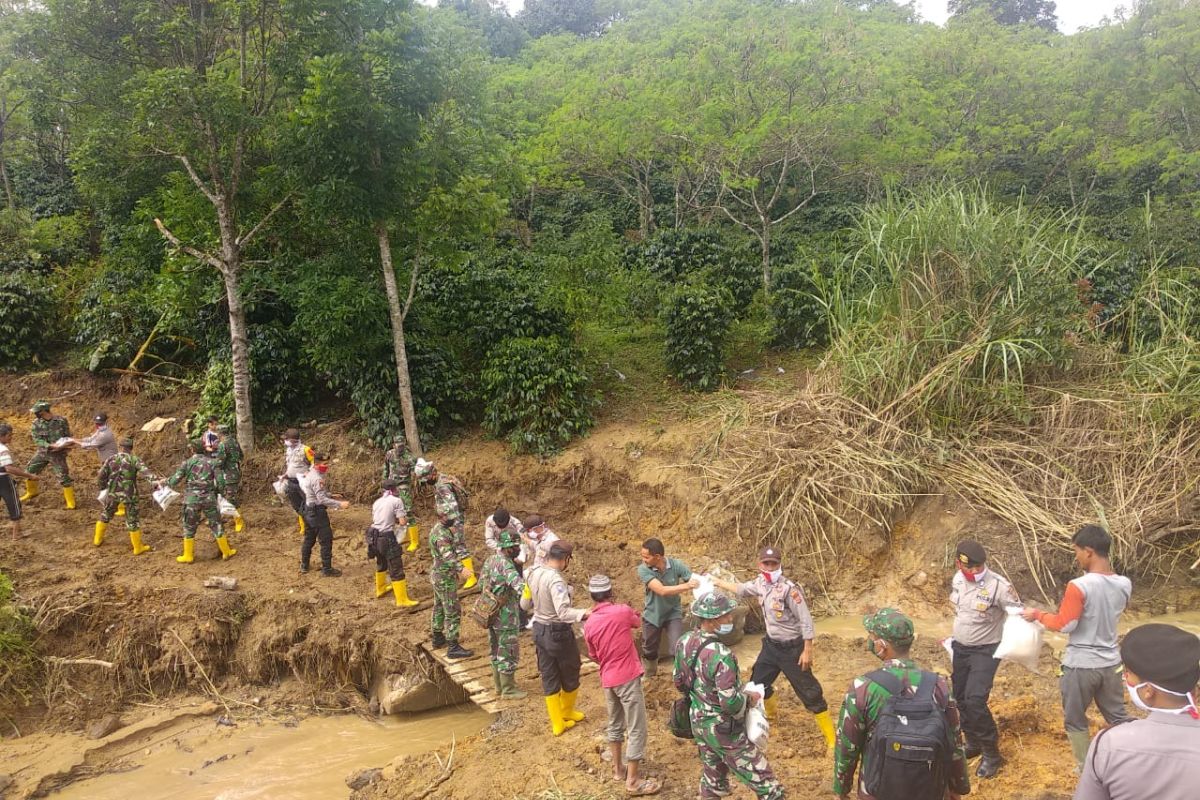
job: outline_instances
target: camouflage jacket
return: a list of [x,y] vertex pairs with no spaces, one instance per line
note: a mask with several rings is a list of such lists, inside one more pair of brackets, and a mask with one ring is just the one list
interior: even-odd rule
[[217,495],[223,492],[225,487],[223,476],[218,469],[216,461],[208,456],[200,455],[193,455],[184,461],[172,476],[166,480],[167,485],[175,486],[181,481],[186,481],[186,498],[216,501]]
[[[855,773],[860,757],[866,757],[865,747],[887,700],[891,695],[885,688],[862,675],[853,680],[844,700],[838,724],[834,760],[835,772],[833,790],[835,794],[849,794],[855,787]],[[970,790],[965,755],[963,750],[958,709],[945,678],[939,675],[934,691],[934,702],[944,710],[950,734],[956,744],[954,762],[949,771],[949,794],[967,794]],[[907,691],[920,683],[922,671],[911,659],[893,659],[884,663],[882,668],[899,678]],[[857,796],[863,800],[872,800],[860,787]]]
[[406,446],[401,445],[390,449],[384,454],[383,480],[393,479],[401,486],[411,486],[411,476],[416,460]]
[[432,530],[429,538],[432,561],[431,569],[436,572],[452,572],[457,574],[461,568],[461,562],[471,556],[465,545],[464,536],[460,527],[439,522]]
[[674,686],[690,699],[692,723],[739,717],[744,711],[747,699],[743,694],[736,657],[715,635],[697,629],[684,634],[678,641],[674,663]]
[[502,604],[515,612],[518,608],[519,597],[524,581],[520,571],[512,560],[502,553],[495,553],[488,558],[483,567],[479,582],[483,591],[489,591],[501,600]]
[[240,481],[241,473],[241,465],[245,455],[235,438],[229,437],[221,441],[216,450],[214,458],[223,474],[225,483],[231,483]]
[[111,498],[125,500],[137,496],[137,478],[141,477],[152,484],[158,479],[141,460],[137,455],[125,452],[119,452],[104,462],[98,474],[97,483],[102,490],[107,489]]
[[65,418],[56,415],[47,420],[39,419],[34,420],[31,427],[31,436],[36,447],[40,450],[45,450],[62,438],[70,437],[69,426]]
[[467,492],[458,479],[442,472],[437,478],[434,488],[434,494],[435,508],[439,521],[448,524],[456,523],[460,524],[464,522],[467,509]]

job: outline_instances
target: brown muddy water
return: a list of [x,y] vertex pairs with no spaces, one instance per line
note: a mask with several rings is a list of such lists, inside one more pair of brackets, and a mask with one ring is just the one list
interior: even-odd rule
[[198,723],[193,720],[181,725],[177,734],[160,736],[157,744],[134,751],[123,760],[123,771],[76,782],[48,796],[57,800],[129,800],[134,797],[166,800],[245,800],[252,798],[295,800],[347,797],[346,777],[361,768],[384,767],[396,757],[426,752],[477,734],[490,722],[492,716],[468,704],[419,714],[373,720],[351,715],[308,718],[290,727],[277,722],[243,723],[236,728],[216,727],[211,719]]

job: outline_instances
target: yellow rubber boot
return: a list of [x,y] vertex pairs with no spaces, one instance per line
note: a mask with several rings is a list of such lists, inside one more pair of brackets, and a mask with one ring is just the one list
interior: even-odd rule
[[299,531],[299,535],[304,535],[306,531],[305,521],[301,515],[297,515]]
[[394,594],[396,606],[401,607],[410,607],[418,605],[418,601],[412,600],[408,595],[406,585],[406,580],[400,580],[391,582],[391,588]]
[[142,544],[142,535],[140,530],[130,531],[130,540],[132,545],[133,553],[136,556],[152,550],[150,546]]
[[387,572],[375,571],[375,599],[381,598],[389,593],[390,587]]
[[565,691],[559,691],[561,714],[564,721],[579,722],[585,719],[585,715],[581,712],[575,710],[575,704],[578,693],[578,689],[569,692]]
[[832,751],[836,741],[834,725],[829,711],[827,710],[814,715],[814,719],[826,742],[828,750]]
[[103,542],[107,526],[107,523],[98,520],[95,524],[95,530],[93,540],[93,545],[97,547],[101,546]]
[[119,502],[117,508],[115,512],[115,516],[125,516],[126,514],[125,506],[123,502]]
[[27,479],[25,493],[18,499],[22,502],[25,502],[39,495],[40,493],[39,479]]
[[409,541],[407,548],[408,553],[416,551],[419,545],[419,541],[418,526],[415,524],[410,524],[407,529]]
[[193,563],[194,559],[194,539],[190,538],[185,538],[183,542],[183,554],[176,558],[177,562],[188,564]]
[[243,517],[239,514],[234,516],[234,524],[235,532],[241,533],[244,529],[245,525]]
[[573,720],[565,720],[562,715],[560,702],[561,698],[561,693],[545,696],[546,705],[554,736],[559,736],[575,724]]
[[467,590],[477,585],[477,578],[474,573],[473,560],[470,556],[462,561],[463,567],[471,571],[471,575],[462,588],[463,590]]
[[75,496],[73,487],[63,487],[63,493],[66,509],[70,510],[74,510],[76,506]]
[[216,537],[216,542],[222,555],[222,559],[227,560],[237,554],[237,550],[230,546],[226,537],[224,536]]
[[765,716],[768,721],[772,721],[777,717],[778,697],[776,694],[772,694],[771,696],[763,700],[764,712]]

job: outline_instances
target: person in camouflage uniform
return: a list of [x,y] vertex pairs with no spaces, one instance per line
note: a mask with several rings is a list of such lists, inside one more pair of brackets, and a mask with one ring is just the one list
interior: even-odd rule
[[206,519],[224,560],[231,558],[237,551],[230,546],[224,534],[216,496],[224,491],[223,479],[215,461],[205,455],[204,442],[198,439],[191,443],[193,454],[183,462],[173,475],[159,485],[175,486],[184,480],[186,488],[183,503],[182,517],[184,528],[183,554],[175,559],[180,563],[192,563],[194,559],[194,538],[201,519]]
[[[849,797],[855,786],[855,772],[860,760],[869,753],[868,744],[884,706],[891,695],[887,689],[864,675],[853,680],[843,702],[838,725],[834,757],[833,793],[843,798]],[[883,661],[883,669],[898,678],[906,691],[919,686],[923,672],[908,655],[915,636],[913,622],[906,616],[893,608],[885,608],[863,618],[870,652]],[[937,676],[933,697],[935,704],[944,711],[946,722],[955,750],[948,773],[949,784],[945,796],[949,800],[969,793],[970,787],[958,709],[945,677]],[[873,800],[860,779],[857,795],[860,800]],[[868,771],[864,760],[859,777]]]
[[456,535],[463,544],[464,556],[461,564],[471,574],[462,588],[468,590],[475,586],[477,581],[474,571],[473,560],[465,545],[465,519],[468,503],[468,494],[464,486],[456,477],[439,472],[432,463],[419,458],[412,472],[417,479],[433,484],[435,512],[441,525],[452,527]]
[[465,491],[463,495],[464,504],[459,503],[460,484],[452,476],[440,475],[432,463],[420,458],[414,468],[414,477],[422,481],[435,483],[435,508],[439,521],[431,531],[429,540],[432,560],[430,573],[434,596],[432,623],[432,643],[434,647],[448,646],[447,656],[453,659],[470,657],[473,653],[459,645],[461,613],[457,581],[461,578],[473,586],[476,581],[465,542],[465,527],[463,519],[465,508]]
[[420,543],[413,500],[414,496],[412,489],[413,472],[416,462],[408,447],[404,436],[398,435],[393,440],[393,447],[384,454],[383,480],[394,480],[397,485],[397,496],[403,501],[407,514],[408,553],[416,551]]
[[139,521],[139,498],[137,483],[139,477],[152,484],[157,484],[159,479],[132,451],[134,443],[132,437],[123,437],[118,444],[120,450],[103,463],[97,478],[97,482],[102,492],[107,491],[99,519],[96,523],[93,544],[98,547],[103,543],[106,527],[117,513],[119,505],[125,509],[125,520],[135,556],[153,549],[143,544]]
[[500,603],[499,609],[488,622],[492,668],[497,693],[501,698],[520,699],[528,695],[516,688],[515,675],[518,666],[520,621],[519,596],[525,584],[516,560],[521,551],[521,540],[514,530],[501,529],[498,538],[499,551],[487,558],[480,579],[483,593],[494,595]]
[[763,752],[747,738],[744,725],[744,715],[748,704],[757,705],[763,699],[756,694],[744,694],[736,657],[718,638],[731,630],[736,601],[718,592],[713,592],[693,602],[691,610],[699,623],[698,628],[683,635],[678,641],[674,664],[674,685],[690,700],[690,720],[702,767],[698,795],[703,800],[727,796],[730,792],[729,778],[731,774],[744,784],[759,798],[778,800],[785,797],[785,791],[776,778]]
[[[28,473],[38,476],[48,465],[53,469],[62,487],[66,508],[73,510],[76,506],[73,485],[69,472],[66,450],[54,447],[54,443],[61,439],[71,439],[68,422],[62,417],[51,413],[51,404],[45,401],[38,401],[30,410],[36,416],[31,428],[31,436],[36,448],[35,453],[24,470]],[[26,491],[19,501],[24,502],[37,496],[40,492],[39,479],[26,479]]]
[[241,466],[245,455],[235,437],[231,435],[231,428],[227,425],[219,425],[217,429],[220,439],[215,451],[214,457],[216,461],[224,483],[224,488],[222,495],[232,504],[237,506],[240,499]]

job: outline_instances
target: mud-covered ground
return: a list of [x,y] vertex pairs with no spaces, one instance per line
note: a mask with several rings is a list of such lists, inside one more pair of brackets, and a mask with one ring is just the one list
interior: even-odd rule
[[[427,606],[410,615],[373,596],[373,569],[361,540],[378,481],[381,455],[353,434],[347,419],[303,425],[306,441],[333,454],[331,483],[355,505],[332,516],[335,532],[334,563],[345,572],[339,579],[300,574],[297,518],[270,493],[280,458],[277,446],[268,446],[248,460],[243,484],[245,533],[229,535],[238,555],[222,562],[209,532],[200,529],[194,565],[177,565],[181,532],[178,508],[163,513],[146,501],[141,527],[154,552],[132,558],[123,520],[114,520],[103,547],[93,548],[96,456],[85,451],[71,454],[79,509],[66,511],[55,479],[46,472],[42,495],[26,505],[26,538],[14,543],[0,530],[0,570],[11,576],[38,626],[46,668],[18,693],[0,697],[1,734],[79,734],[114,712],[126,726],[189,698],[204,697],[236,717],[251,718],[351,710],[365,713],[373,685],[385,674],[428,669],[414,645],[429,634]],[[635,419],[609,420],[588,438],[550,461],[510,456],[501,444],[470,437],[436,447],[430,455],[442,469],[460,477],[472,493],[467,532],[477,567],[485,560],[481,520],[500,502],[518,516],[536,511],[577,548],[570,576],[581,600],[589,573],[611,574],[620,597],[638,606],[642,592],[635,575],[641,540],[656,535],[697,570],[722,562],[745,575],[757,546],[751,530],[736,530],[729,516],[701,513],[704,487],[688,465],[713,433],[703,416],[642,410]],[[385,769],[384,779],[357,793],[359,798],[533,797],[551,788],[601,797],[622,794],[601,760],[604,703],[596,676],[587,677],[578,704],[589,718],[560,738],[551,737],[533,663],[532,644],[524,635],[518,679],[530,699],[512,703],[481,736],[456,743],[452,761],[446,751],[408,758]],[[805,581],[817,615],[860,613],[867,605],[898,605],[919,618],[944,617],[949,547],[967,532],[1004,551],[1005,530],[949,500],[935,497],[921,503],[892,528],[890,551],[868,546],[841,564],[788,570]],[[999,778],[978,787],[980,798],[1067,797],[1073,785],[1049,652],[1038,675],[1005,664],[992,697],[1009,763]],[[77,436],[88,432],[93,411],[105,410],[119,436],[158,416],[186,418],[193,398],[184,393],[130,395],[76,373],[10,379],[0,386],[0,418],[17,426],[12,448],[19,463],[30,457],[28,405],[46,397],[69,419]],[[791,690],[784,688],[770,747],[771,761],[794,798],[828,794],[831,768],[819,733]],[[647,687],[652,721],[646,770],[665,779],[664,798],[693,797],[699,769],[692,744],[671,738],[662,723],[674,694],[665,668]],[[815,671],[835,712],[849,679],[875,665],[855,631],[839,629],[841,636],[819,636]],[[185,435],[176,422],[159,434],[137,434],[137,451],[158,474],[169,474],[184,457]],[[426,537],[432,518],[428,494],[417,499],[423,546],[405,560],[412,597],[430,599]],[[1140,599],[1154,612],[1185,610],[1197,600],[1190,588],[1161,587]],[[918,659],[945,672],[949,663],[933,635],[918,639]],[[464,618],[464,645],[486,648],[486,634]],[[235,593],[203,588],[209,575],[238,578]],[[757,648],[751,635],[740,653],[747,673]],[[23,766],[0,753],[0,774]],[[88,769],[104,772],[103,758]]]

